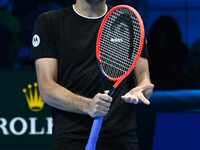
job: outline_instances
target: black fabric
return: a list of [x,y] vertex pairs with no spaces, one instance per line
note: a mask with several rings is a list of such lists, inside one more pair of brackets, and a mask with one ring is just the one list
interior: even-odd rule
[[[98,19],[88,19],[80,16],[74,12],[71,6],[69,7],[44,13],[38,17],[33,33],[33,36],[37,34],[40,38],[40,44],[36,47],[32,46],[31,58],[35,60],[41,58],[54,58],[58,59],[58,83],[69,90],[80,95],[91,98],[95,96],[99,91],[99,75],[98,66],[95,54],[97,32],[103,17]],[[99,141],[104,143],[124,141],[129,142],[137,142],[136,129],[135,105],[125,103],[120,97],[134,87],[133,74],[130,74],[117,88],[113,96],[113,101],[108,115],[104,117],[104,119],[99,137]],[[53,135],[55,139],[69,138],[72,139],[88,139],[93,120],[89,115],[84,115],[61,111],[55,108],[52,108],[53,112]],[[105,79],[105,89],[110,89],[113,83]],[[142,57],[147,57],[147,51],[146,48],[143,52]],[[108,6],[109,10],[112,7]]]
[[[55,140],[52,144],[50,150],[84,150],[87,142],[86,140],[81,140],[65,139],[57,139],[59,140]],[[122,142],[116,143],[104,144],[97,142],[96,149],[97,150],[139,150],[139,143],[137,142],[128,142],[120,143]]]

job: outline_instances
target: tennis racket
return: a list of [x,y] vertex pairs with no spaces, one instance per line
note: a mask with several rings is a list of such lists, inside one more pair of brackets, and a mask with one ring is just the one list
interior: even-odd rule
[[[117,86],[125,79],[134,68],[139,58],[142,51],[144,39],[144,28],[142,20],[138,12],[133,8],[129,6],[125,5],[120,5],[111,9],[104,18],[100,26],[98,33],[96,45],[96,55],[99,65],[102,74],[110,80],[112,81],[116,81],[111,90],[109,91],[108,95],[112,95]],[[96,117],[94,120],[88,142],[85,150],[95,150],[98,137],[103,119],[103,117]]]

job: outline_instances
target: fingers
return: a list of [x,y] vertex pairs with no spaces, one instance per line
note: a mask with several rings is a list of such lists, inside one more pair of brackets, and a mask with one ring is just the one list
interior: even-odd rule
[[145,103],[143,104],[149,105],[150,103],[144,96],[142,93],[134,93],[134,95],[127,93],[126,95],[121,97],[126,103],[130,103],[137,104],[140,102]]
[[98,93],[99,94],[96,94],[92,101],[90,103],[88,110],[88,114],[92,117],[103,116],[107,115],[108,112],[110,108],[112,100],[112,96],[111,98],[110,96],[106,94],[102,94]]
[[109,108],[101,107],[97,107],[94,112],[89,115],[94,118],[100,116],[104,116],[108,114],[109,110]]
[[[136,104],[140,102],[142,102],[147,105],[151,104],[150,103],[146,97],[145,96],[147,96],[149,95],[145,93],[149,90],[153,89],[154,87],[154,85],[152,84],[145,84],[147,85],[139,86],[138,86],[134,88],[127,93],[123,96],[121,98],[127,103],[132,103]],[[144,92],[146,95],[144,96]]]
[[104,100],[102,101],[110,102],[111,104],[112,100],[112,97],[106,94],[101,94],[99,93],[95,96],[100,100]]
[[130,103],[137,104],[141,101],[136,97],[132,97],[134,96],[131,97],[128,97],[122,96],[122,98],[126,103]]
[[142,96],[139,98],[141,102],[142,102],[147,105],[150,105],[150,101],[143,96],[143,93]]
[[104,93],[107,94],[109,93],[109,90],[105,90]]

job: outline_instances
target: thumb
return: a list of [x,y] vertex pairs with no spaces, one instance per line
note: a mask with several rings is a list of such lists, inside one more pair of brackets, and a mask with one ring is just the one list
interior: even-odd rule
[[105,90],[104,93],[107,94],[109,93],[109,90]]
[[143,85],[142,88],[143,91],[149,90],[154,88],[154,85],[152,84],[145,84],[147,85]]

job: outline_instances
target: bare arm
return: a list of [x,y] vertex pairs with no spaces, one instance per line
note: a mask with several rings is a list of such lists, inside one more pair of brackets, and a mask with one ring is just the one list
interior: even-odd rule
[[136,66],[135,67],[134,72],[135,74],[137,87],[134,88],[127,93],[123,96],[122,97],[123,100],[128,103],[133,103],[137,104],[139,100],[143,102],[143,103],[148,105],[151,103],[147,100],[149,99],[152,93],[154,85],[152,84],[151,84],[149,72],[148,61],[147,59],[140,57]]
[[[137,86],[142,86],[151,84],[150,76],[149,71],[149,67],[148,60],[144,58],[140,57],[140,58],[136,66],[135,67],[134,74],[135,72]],[[152,87],[152,88],[150,88],[145,91],[144,90],[144,94],[146,98],[150,98],[151,95],[153,91],[153,88],[151,85],[150,87]]]
[[63,87],[58,84],[57,85],[58,71],[58,64],[57,59],[51,58],[43,58],[41,59],[37,59],[35,63],[36,67],[37,79],[38,81],[40,94],[43,101],[49,105],[56,108],[61,110],[66,111],[83,114],[88,114],[93,117],[99,116],[103,116],[107,114],[110,106],[110,103],[113,99],[105,94],[98,94],[92,99],[88,98],[78,95],[75,94]]

